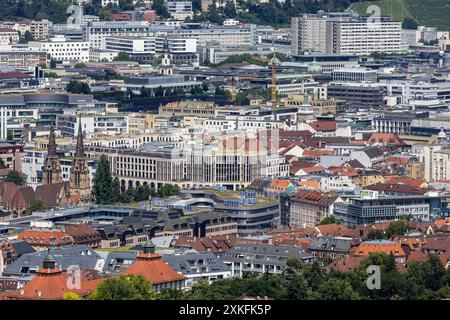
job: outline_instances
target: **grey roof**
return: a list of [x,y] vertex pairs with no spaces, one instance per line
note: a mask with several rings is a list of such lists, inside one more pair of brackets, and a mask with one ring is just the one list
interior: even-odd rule
[[[137,251],[115,251],[113,252],[109,252],[105,258],[105,263],[103,267],[103,272],[109,274],[117,274],[121,273],[125,270],[135,261],[137,256],[140,253]],[[103,254],[102,252],[102,256],[104,256]]]
[[163,255],[162,259],[174,269],[184,275],[191,275],[218,272],[224,272],[231,271],[231,267],[226,265],[223,261],[217,258],[214,254],[210,253],[194,253],[196,254],[174,255]]
[[372,159],[378,157],[383,156],[384,153],[380,148],[376,147],[369,147],[361,150],[366,153],[369,158]]
[[352,245],[352,238],[326,236],[320,237],[312,238],[308,246],[308,250],[321,251],[332,251],[344,253],[348,253]]
[[[99,260],[103,261],[102,257],[89,247],[85,245],[77,245],[75,246],[69,246],[61,248],[58,248],[51,250],[51,254],[54,258],[56,262],[56,266],[61,268],[62,270],[66,270],[70,266],[77,266],[82,269],[98,270]],[[44,260],[48,254],[47,250],[39,252],[28,253],[21,256],[14,262],[6,267],[4,274],[7,275],[28,275],[33,273],[42,267]]]
[[269,263],[281,265],[285,265],[288,258],[295,257],[302,261],[308,262],[313,260],[313,257],[301,247],[297,246],[282,245],[260,244],[236,244],[228,251],[220,255],[220,259],[224,261],[228,261],[262,263]]
[[18,257],[22,256],[24,254],[31,253],[35,252],[35,251],[31,245],[24,241],[12,241],[11,244],[13,247]]

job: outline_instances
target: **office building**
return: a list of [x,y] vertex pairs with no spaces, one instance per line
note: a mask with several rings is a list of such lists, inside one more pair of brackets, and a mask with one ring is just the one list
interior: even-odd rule
[[300,17],[294,17],[291,24],[292,30],[292,55],[300,55],[306,52],[310,52],[320,54],[345,54],[368,55],[374,52],[396,53],[401,52],[401,22],[391,20],[390,18],[381,17],[373,22],[366,17],[362,17],[358,16],[353,13],[328,13],[320,12],[315,15],[307,14]]

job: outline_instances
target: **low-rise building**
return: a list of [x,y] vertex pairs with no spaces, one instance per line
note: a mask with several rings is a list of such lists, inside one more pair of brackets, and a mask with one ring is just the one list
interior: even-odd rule
[[227,252],[220,255],[220,259],[227,265],[231,267],[232,276],[241,277],[246,273],[250,273],[254,272],[262,274],[268,273],[271,274],[279,274],[283,272],[286,266],[286,261],[293,256],[303,263],[312,263],[314,260],[313,256],[309,254],[300,246],[276,245],[276,246],[268,244],[236,244]]

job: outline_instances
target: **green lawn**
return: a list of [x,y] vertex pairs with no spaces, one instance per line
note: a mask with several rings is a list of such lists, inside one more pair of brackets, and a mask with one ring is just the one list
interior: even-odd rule
[[402,21],[407,17],[415,19],[419,25],[424,25],[432,27],[436,27],[442,31],[446,31],[450,30],[450,0],[380,0],[378,1],[367,1],[351,4],[347,10],[353,10],[362,15],[371,15],[371,13],[367,13],[367,8],[371,5],[376,5],[380,6],[382,16],[390,16],[396,20]]

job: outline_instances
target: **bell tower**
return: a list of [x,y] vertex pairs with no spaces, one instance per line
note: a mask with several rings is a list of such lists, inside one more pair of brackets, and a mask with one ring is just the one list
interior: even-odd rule
[[78,203],[89,203],[91,199],[91,187],[90,180],[88,163],[86,155],[85,155],[83,139],[83,134],[81,122],[81,115],[79,118],[79,125],[76,148],[75,156],[70,170],[70,192],[72,201]]
[[56,141],[53,123],[50,130],[48,147],[47,156],[44,162],[43,183],[45,185],[60,183],[62,182],[61,173],[61,167],[59,158],[56,151]]

